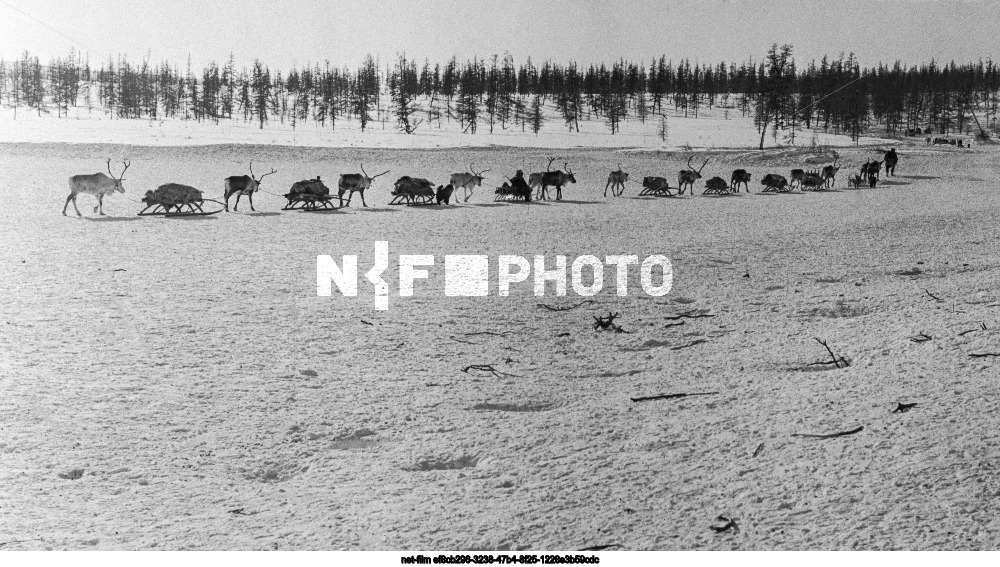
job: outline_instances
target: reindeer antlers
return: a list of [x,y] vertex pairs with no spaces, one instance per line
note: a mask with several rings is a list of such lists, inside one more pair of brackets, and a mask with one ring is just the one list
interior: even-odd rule
[[[690,170],[694,171],[694,167],[692,166],[691,161],[693,158],[693,156],[689,156],[688,161],[688,166]],[[700,173],[707,164],[709,160],[710,159],[706,159],[702,166],[696,172]]]
[[550,158],[546,168],[546,171],[550,171],[551,164],[555,161],[556,158],[554,157],[552,158]]
[[[125,166],[121,175],[121,176],[117,177],[118,180],[121,181],[126,171],[130,165],[129,161],[123,159],[123,165]],[[113,177],[115,177],[113,173],[111,172],[110,167],[110,163],[111,159],[109,158],[107,161],[107,167],[109,174]]]
[[259,183],[266,175],[269,175],[277,172],[276,170],[272,168],[271,172],[264,174],[258,178],[255,177],[252,168],[252,160],[250,160],[250,170],[251,176],[255,181]]
[[361,163],[361,168],[364,175],[367,179],[373,180],[378,177],[389,173],[392,170],[388,170],[372,177],[369,177],[367,173],[364,169],[363,167],[363,163]]
[[470,164],[470,170],[474,176],[478,177],[482,177],[482,174],[486,172],[491,171],[491,167],[490,169],[483,170],[477,173],[472,166],[471,162]]

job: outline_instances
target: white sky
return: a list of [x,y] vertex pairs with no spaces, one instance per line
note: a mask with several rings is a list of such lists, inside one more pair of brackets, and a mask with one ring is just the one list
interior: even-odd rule
[[510,52],[519,65],[530,55],[536,61],[611,62],[620,58],[646,62],[665,53],[669,59],[689,58],[701,62],[759,60],[772,43],[792,43],[798,62],[853,50],[864,64],[898,60],[913,64],[936,60],[965,62],[1000,56],[1000,0],[619,0],[363,0],[267,0],[87,0],[0,0],[0,55],[10,60],[26,49],[43,59],[67,53],[72,45],[89,51],[92,63],[120,53],[135,61],[149,55],[154,62],[168,60],[183,66],[190,55],[196,68],[213,59],[222,63],[231,51],[241,66],[259,58],[274,70],[323,60],[355,68],[367,52],[380,57],[384,64],[401,51],[419,60],[444,63],[454,54],[460,60]]

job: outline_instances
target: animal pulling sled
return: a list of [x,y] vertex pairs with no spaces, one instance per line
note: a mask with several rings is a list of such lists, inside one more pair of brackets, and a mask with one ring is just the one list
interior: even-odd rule
[[342,207],[333,205],[332,200],[335,196],[330,194],[329,188],[317,177],[316,179],[300,181],[293,184],[289,193],[284,195],[287,201],[286,205],[281,209],[286,211],[297,210],[307,212],[335,211]]
[[[139,212],[137,216],[153,216],[176,217],[201,216],[213,215],[222,212],[225,208],[224,203],[211,199],[205,199],[201,191],[189,186],[172,183],[159,186],[156,190],[147,191],[142,201],[147,206]],[[205,211],[203,207],[204,203],[214,203],[220,207],[216,210]]]

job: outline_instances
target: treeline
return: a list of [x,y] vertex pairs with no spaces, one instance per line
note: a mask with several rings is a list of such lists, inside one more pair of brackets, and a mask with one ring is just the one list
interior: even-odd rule
[[384,66],[370,55],[355,69],[315,63],[281,73],[258,61],[238,69],[232,56],[221,66],[214,62],[198,70],[168,62],[132,61],[123,56],[95,64],[76,51],[43,64],[28,52],[13,61],[0,60],[0,104],[15,109],[66,116],[70,107],[99,108],[121,119],[179,119],[216,122],[237,119],[263,125],[274,120],[294,126],[307,121],[335,129],[339,120],[356,121],[364,131],[374,120],[412,134],[422,127],[441,127],[443,120],[458,121],[464,132],[516,128],[537,133],[552,117],[542,112],[543,107],[555,108],[562,127],[578,132],[580,120],[602,120],[614,135],[624,120],[661,120],[666,133],[665,110],[696,118],[702,110],[720,107],[753,116],[761,134],[784,132],[794,141],[796,127],[816,128],[857,137],[875,127],[892,134],[915,128],[931,128],[938,133],[962,132],[975,123],[979,132],[996,131],[1000,91],[1000,70],[992,60],[960,65],[931,63],[904,68],[899,62],[865,69],[851,55],[795,66],[791,46],[775,46],[759,61],[711,65],[669,60],[664,55],[647,63],[620,60],[608,66],[525,62],[517,66],[511,56],[432,64],[400,56]]

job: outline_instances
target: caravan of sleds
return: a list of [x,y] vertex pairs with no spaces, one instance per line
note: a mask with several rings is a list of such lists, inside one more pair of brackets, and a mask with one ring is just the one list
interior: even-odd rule
[[[141,201],[145,206],[137,215],[175,217],[214,215],[229,210],[230,199],[235,196],[234,211],[238,211],[240,199],[245,196],[254,212],[253,194],[259,190],[264,177],[278,172],[274,170],[257,177],[250,162],[250,174],[225,178],[223,201],[205,198],[201,190],[185,185],[170,182],[146,192]],[[386,175],[389,170],[370,177],[361,163],[362,173],[342,174],[335,196],[319,177],[294,183],[289,192],[283,195],[287,202],[281,210],[311,212],[335,211],[350,205],[354,193],[360,193],[363,206],[368,207],[363,194],[376,178]],[[452,174],[448,185],[437,185],[427,179],[403,176],[394,183],[389,204],[416,206],[451,204],[452,197],[458,202],[458,189],[463,192],[464,201],[468,202],[474,188],[481,186],[489,169],[476,172],[470,163],[470,172]],[[526,179],[521,169],[496,188],[494,201],[527,201],[548,199],[550,187],[555,190],[555,200],[562,200],[562,187],[577,180],[567,162],[562,170],[551,171],[552,158],[543,172],[531,173]],[[835,185],[839,157],[834,152],[834,161],[820,170],[791,169],[790,180],[781,175],[769,173],[762,178],[762,193],[780,193],[829,190]],[[70,193],[63,208],[64,216],[71,201],[79,217],[76,199],[80,193],[93,195],[99,201],[93,212],[103,214],[103,197],[114,192],[124,193],[123,176],[131,163],[123,161],[124,168],[118,177],[113,174],[109,158],[107,162],[108,174],[75,175],[69,178]],[[695,194],[694,186],[709,160],[696,169],[688,158],[688,169],[678,172],[677,187],[671,187],[665,177],[644,177],[638,197],[679,197],[689,190],[691,196]],[[883,167],[887,175],[894,176],[899,157],[892,147],[880,161],[868,160],[848,181],[848,188],[860,188],[864,182],[874,189]],[[742,168],[733,171],[729,181],[717,176],[707,180],[702,195],[736,195],[744,188],[749,194],[751,174]],[[604,193],[605,198],[610,187],[612,196],[623,196],[629,176],[619,165],[618,170],[610,172]]]

